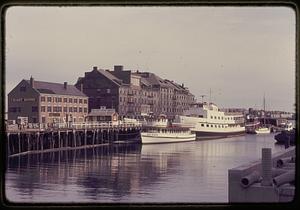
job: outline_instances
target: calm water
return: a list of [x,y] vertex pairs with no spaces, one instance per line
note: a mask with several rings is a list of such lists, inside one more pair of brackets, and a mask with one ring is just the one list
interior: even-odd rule
[[212,202],[228,202],[228,169],[238,166],[261,157],[261,148],[266,147],[272,148],[272,153],[284,150],[284,146],[275,144],[274,134],[265,135],[248,135],[225,139],[169,144],[109,147],[101,147],[89,149],[67,151],[11,158],[8,164],[5,179],[5,192],[8,199],[13,202],[52,202],[56,203],[63,202],[88,202],[105,203],[109,202],[128,203],[149,203],[191,202],[195,203]]

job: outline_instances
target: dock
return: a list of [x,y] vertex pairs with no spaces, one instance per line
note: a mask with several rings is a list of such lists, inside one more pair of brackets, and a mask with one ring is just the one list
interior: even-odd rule
[[6,151],[8,157],[12,157],[32,153],[39,153],[73,149],[78,149],[86,147],[94,147],[102,145],[117,144],[122,144],[141,143],[140,130],[141,132],[141,125],[137,124],[124,122],[120,123],[114,123],[108,122],[106,123],[75,123],[71,125],[59,124],[55,127],[48,128],[14,129],[7,129],[6,134]]
[[245,164],[228,170],[228,199],[229,203],[247,203],[251,202],[256,203],[261,202],[259,203],[289,202],[293,201],[295,194],[295,148],[294,146],[282,151],[271,155],[271,148],[262,148],[262,159]]

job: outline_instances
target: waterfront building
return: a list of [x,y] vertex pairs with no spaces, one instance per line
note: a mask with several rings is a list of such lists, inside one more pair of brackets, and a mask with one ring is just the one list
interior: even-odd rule
[[91,111],[87,116],[87,121],[90,122],[103,122],[118,121],[118,113],[114,110],[116,109],[107,109],[107,108],[103,106],[99,108],[101,109],[91,109]]
[[28,80],[23,79],[8,95],[8,120],[13,120],[17,121],[18,118],[23,117],[28,117],[28,123],[44,123],[83,122],[88,112],[88,97],[74,86],[72,85],[68,85],[66,81],[63,84],[50,82],[36,81],[32,77]]
[[138,118],[145,115],[159,116],[161,114],[166,114],[169,118],[173,118],[175,115],[182,114],[184,110],[189,108],[190,104],[194,103],[194,95],[189,92],[188,88],[166,79],[163,79],[152,73],[148,72],[133,71],[129,70],[124,70],[122,65],[115,65],[113,71],[100,69],[93,67],[93,70],[85,73],[84,77],[79,77],[75,85],[75,86],[89,97],[89,110],[98,108],[102,106],[115,109],[121,117],[131,117]]

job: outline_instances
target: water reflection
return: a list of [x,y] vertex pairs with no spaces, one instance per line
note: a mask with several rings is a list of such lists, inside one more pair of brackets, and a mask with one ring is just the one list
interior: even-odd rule
[[251,136],[247,136],[224,139],[171,144],[151,145],[118,145],[84,149],[79,150],[59,151],[50,153],[36,154],[10,158],[7,165],[6,180],[5,186],[7,198],[14,202],[95,202],[99,203],[110,202],[227,202],[227,169],[260,158],[261,147],[271,147],[274,152],[282,150],[283,146],[275,145],[271,135],[267,136]]

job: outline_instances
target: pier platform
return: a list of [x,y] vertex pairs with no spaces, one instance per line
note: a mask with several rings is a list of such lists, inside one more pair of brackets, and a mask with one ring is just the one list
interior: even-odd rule
[[273,154],[270,162],[269,179],[269,183],[265,184],[263,175],[266,174],[263,170],[265,170],[263,165],[263,161],[261,160],[254,161],[228,170],[228,199],[229,203],[247,203],[251,202],[256,203],[290,202],[293,201],[295,193],[295,187],[294,183],[295,179],[295,147],[293,146],[283,151]]
[[110,123],[78,123],[66,126],[62,124],[55,127],[48,128],[14,129],[7,129],[6,134],[6,152],[8,157],[16,156],[31,153],[49,152],[59,150],[64,150],[81,148],[86,147],[91,147],[110,144],[116,144],[141,143],[140,130],[141,132],[141,125],[129,123],[120,123],[116,124]]

